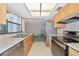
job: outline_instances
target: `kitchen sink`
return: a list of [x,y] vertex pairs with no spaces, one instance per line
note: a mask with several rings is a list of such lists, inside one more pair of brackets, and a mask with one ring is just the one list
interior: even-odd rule
[[23,38],[27,36],[26,34],[19,34],[17,35],[10,38]]

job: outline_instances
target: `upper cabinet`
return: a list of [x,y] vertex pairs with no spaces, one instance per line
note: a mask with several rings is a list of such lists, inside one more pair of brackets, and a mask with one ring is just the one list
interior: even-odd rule
[[64,24],[57,23],[60,21],[65,19],[65,21],[67,17],[68,18],[77,13],[79,13],[79,4],[77,3],[70,3],[66,5],[55,15],[54,20],[54,25],[57,29],[58,28],[64,27]]
[[2,3],[0,3],[0,24],[6,24],[6,4]]

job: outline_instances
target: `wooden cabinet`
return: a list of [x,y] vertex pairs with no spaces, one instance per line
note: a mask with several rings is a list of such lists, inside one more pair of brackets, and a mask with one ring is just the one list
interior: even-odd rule
[[24,50],[24,55],[28,55],[28,51],[29,52],[34,40],[33,37],[34,39],[33,34],[28,35],[26,38],[25,38],[23,42]]
[[6,4],[2,3],[0,3],[0,24],[6,24]]
[[69,47],[69,56],[79,56],[79,52],[74,49],[73,49]]
[[55,15],[54,20],[54,25],[57,29],[58,28],[64,27],[64,25],[59,23],[58,22],[62,20],[66,19],[77,13],[79,13],[79,3],[69,3],[66,5]]
[[58,19],[60,18],[56,17],[55,16],[54,25],[55,28],[60,28],[64,27],[63,24],[58,23]]

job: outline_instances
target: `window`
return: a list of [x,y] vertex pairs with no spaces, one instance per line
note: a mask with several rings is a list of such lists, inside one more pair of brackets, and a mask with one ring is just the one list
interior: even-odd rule
[[13,23],[8,22],[8,32],[20,32],[21,30],[21,26]]
[[8,24],[8,32],[21,32],[21,18],[20,18],[15,15],[11,14],[7,14],[7,16],[8,22],[7,20]]
[[6,23],[7,21],[6,25],[0,25],[0,34],[7,33],[17,32],[21,32],[22,31],[21,28],[21,18],[11,13],[7,13],[7,19]]

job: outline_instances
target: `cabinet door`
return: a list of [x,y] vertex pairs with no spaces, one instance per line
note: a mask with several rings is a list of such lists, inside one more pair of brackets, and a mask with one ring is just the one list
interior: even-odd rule
[[29,40],[27,39],[25,39],[24,42],[23,46],[24,44],[24,55],[27,55],[29,50]]
[[24,39],[23,43],[24,47],[24,55],[28,55],[28,54],[33,43],[34,38],[33,40],[33,34],[30,35],[27,35],[29,36],[25,39]]
[[2,3],[0,3],[0,24],[6,24],[6,4]]
[[63,8],[57,13],[55,17],[55,21],[54,24],[56,28],[60,28],[64,27],[64,24],[57,23],[62,20],[63,20],[69,16],[71,12],[71,5],[70,7],[68,3],[65,7],[64,5],[64,8]]
[[79,52],[71,48],[69,48],[69,56],[79,56]]
[[59,21],[68,19],[69,18],[73,16],[74,14],[79,13],[79,3],[70,3],[68,4],[62,8],[63,9],[59,11],[56,15],[54,19],[54,23],[55,27],[58,27],[56,28],[61,27],[65,27],[63,25],[58,23]]
[[62,16],[61,15],[59,16],[55,16],[54,21],[54,27],[56,28],[60,28],[64,27],[63,24],[58,23],[58,22],[60,18],[58,18]]
[[79,12],[79,3],[72,3],[70,4],[71,8],[71,11],[72,13]]

